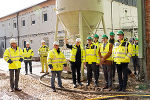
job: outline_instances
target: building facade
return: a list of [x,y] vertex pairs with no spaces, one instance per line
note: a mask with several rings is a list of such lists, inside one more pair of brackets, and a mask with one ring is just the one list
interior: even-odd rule
[[[54,36],[56,27],[56,19],[55,4],[55,0],[48,0],[28,8],[22,10],[4,17],[0,18],[0,56],[2,57],[3,52],[6,48],[10,46],[9,41],[12,37],[17,39],[18,41],[18,45],[22,48],[26,47],[25,46],[26,42],[30,42],[33,50],[35,54],[34,57],[39,57],[37,52],[41,44],[41,40],[44,39],[51,50],[52,48],[52,44],[54,40]],[[128,37],[132,37],[136,35],[138,26],[137,19],[137,9],[136,7],[131,5],[131,6],[120,3],[120,2],[108,0],[104,0],[104,17],[106,29],[107,34],[112,31],[116,32],[117,31],[121,29],[125,31],[127,33],[126,36]],[[63,39],[65,31],[63,30],[62,25],[59,25],[58,31],[59,41],[61,45],[62,47],[63,45]],[[104,32],[103,33],[102,25],[99,25],[99,27],[95,29],[95,32],[101,36]]]

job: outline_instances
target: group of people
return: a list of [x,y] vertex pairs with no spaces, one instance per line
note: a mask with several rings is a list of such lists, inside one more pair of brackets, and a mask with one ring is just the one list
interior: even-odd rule
[[[128,66],[131,57],[133,58],[134,64],[135,73],[133,74],[136,74],[136,69],[139,65],[138,63],[134,63],[138,61],[138,40],[136,37],[136,43],[132,41],[133,42],[128,42],[124,37],[124,32],[122,31],[118,31],[117,34],[117,40],[114,39],[115,35],[113,32],[110,32],[110,40],[108,40],[108,36],[104,34],[102,37],[102,41],[101,42],[97,41],[99,40],[99,37],[96,33],[94,36],[94,41],[92,37],[87,37],[87,43],[85,46],[81,45],[81,41],[79,37],[78,39],[77,37],[75,45],[70,45],[67,39],[65,39],[66,47],[70,49],[71,49],[70,63],[72,72],[72,77],[74,88],[78,88],[78,85],[82,86],[81,79],[81,65],[83,62],[85,67],[86,65],[87,71],[87,82],[86,86],[89,87],[92,81],[92,75],[94,75],[94,86],[97,87],[98,85],[99,74],[100,66],[102,66],[106,83],[104,88],[102,89],[107,89],[112,90],[112,83],[115,77],[116,68],[118,73],[119,87],[118,91],[126,91],[127,82],[128,78],[128,75],[132,73]],[[26,46],[23,50],[17,46],[17,42],[15,39],[11,39],[10,42],[11,47],[6,49],[4,53],[4,58],[9,64],[10,79],[10,83],[11,91],[20,91],[22,90],[18,88],[19,75],[21,67],[21,63],[24,59],[25,67],[26,76],[28,73],[28,64],[29,62],[30,70],[31,75],[32,73],[32,58],[34,55],[33,51],[30,46],[30,45],[27,41]],[[45,72],[44,68],[45,68],[47,73],[48,71],[48,66],[51,70],[51,86],[54,92],[56,91],[55,86],[55,78],[57,73],[58,81],[58,86],[61,88],[65,88],[62,86],[61,73],[63,71],[63,67],[66,67],[67,65],[66,59],[64,55],[61,51],[59,47],[59,44],[56,40],[53,44],[53,48],[51,51],[47,45],[46,45],[44,40],[42,40],[41,43],[42,44],[38,51],[39,56],[40,54],[40,59],[42,67],[42,69],[41,73]],[[14,72],[15,74],[15,79],[14,76]]]

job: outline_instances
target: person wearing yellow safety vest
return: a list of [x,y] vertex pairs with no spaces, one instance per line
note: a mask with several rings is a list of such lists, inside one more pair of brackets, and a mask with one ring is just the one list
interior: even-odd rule
[[59,45],[59,43],[55,41],[53,44],[54,48],[49,52],[48,59],[48,65],[51,70],[52,77],[51,78],[51,87],[53,90],[53,92],[56,92],[55,85],[54,86],[55,81],[55,77],[57,73],[58,83],[58,84],[60,88],[65,88],[62,86],[61,73],[63,70],[63,66],[66,67],[67,65],[66,59],[64,55],[60,50]]
[[[115,37],[114,39],[115,35],[114,32],[110,32],[110,36],[109,43],[112,43],[114,46],[115,41]],[[113,60],[112,67],[112,80],[115,81],[115,75],[116,69],[114,61]]]
[[138,75],[140,72],[140,68],[138,54],[138,38],[135,38],[135,41],[133,45],[133,52],[132,56],[133,60],[134,74],[137,75],[136,69],[137,70],[138,68]]
[[5,51],[3,57],[4,55],[4,60],[8,62],[9,66],[10,79],[10,83],[11,91],[12,93],[15,89],[15,91],[20,91],[22,90],[18,88],[19,76],[21,67],[21,63],[23,60],[23,53],[22,49],[17,46],[17,42],[13,37],[10,41],[10,43],[11,47],[7,48]]
[[124,36],[124,32],[120,30],[120,31],[117,32],[118,39],[115,43],[113,49],[113,53],[112,53],[114,61],[116,64],[116,66],[118,74],[119,83],[119,87],[118,91],[122,91],[125,92],[126,90],[127,83],[128,77],[128,65],[130,61],[130,59],[132,55],[133,49],[131,43],[130,43],[126,41],[125,42]]
[[[97,46],[98,51],[99,50],[101,43],[98,41],[99,37],[97,34],[94,34],[94,39],[93,44]],[[96,69],[97,68],[96,72],[97,70],[97,76],[99,80],[99,78],[100,66],[101,65],[97,65]]]
[[104,75],[106,83],[105,87],[102,89],[108,89],[108,87],[110,92],[112,89],[112,55],[111,57],[112,53],[113,44],[108,42],[108,36],[107,35],[103,35],[102,38],[103,42],[101,46],[99,51],[100,61],[103,68]]
[[83,63],[86,65],[87,69],[87,85],[85,86],[89,86],[92,80],[92,72],[94,72],[95,83],[95,87],[99,86],[98,85],[98,79],[97,68],[100,63],[100,58],[99,58],[97,46],[92,43],[92,37],[88,37],[87,40],[88,43],[85,47],[85,55],[86,57],[85,62],[87,63]]
[[[82,84],[80,80],[81,74],[81,63],[84,62],[85,62],[85,52],[83,48],[80,44],[81,41],[80,38],[78,38],[76,39],[76,43],[73,47],[73,45],[69,45],[68,41],[66,40],[68,39],[65,39],[66,45],[67,48],[71,49],[71,55],[70,60],[72,73],[72,77],[74,86],[74,88],[77,88],[76,80],[77,80],[79,85],[82,86]],[[77,74],[77,79],[76,76],[76,72]]]
[[41,40],[41,44],[43,45],[39,48],[38,53],[40,55],[40,59],[42,67],[42,69],[41,73],[44,73],[44,66],[46,68],[46,72],[48,72],[47,58],[49,50],[49,47],[46,45],[44,40]]
[[26,74],[25,75],[29,74],[28,73],[28,63],[30,67],[30,74],[32,74],[32,58],[34,55],[34,53],[30,46],[29,42],[26,43],[26,48],[23,49],[23,53],[25,66],[25,70]]

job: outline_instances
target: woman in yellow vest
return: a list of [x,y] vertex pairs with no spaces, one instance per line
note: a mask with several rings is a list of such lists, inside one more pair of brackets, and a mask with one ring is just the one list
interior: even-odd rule
[[118,38],[118,39],[115,43],[113,49],[113,53],[112,53],[114,61],[116,64],[116,66],[118,74],[119,83],[120,89],[119,87],[118,91],[122,91],[125,92],[126,90],[127,83],[128,77],[128,65],[130,61],[130,59],[132,55],[133,49],[131,43],[127,42],[124,38],[124,33],[123,31],[119,31],[117,32]]
[[30,67],[30,74],[32,74],[32,58],[34,55],[34,53],[30,46],[29,42],[26,43],[26,48],[23,49],[23,53],[25,66],[25,70],[26,74],[25,75],[29,74],[28,73],[28,63]]
[[18,88],[19,76],[21,67],[21,63],[23,60],[23,53],[22,49],[17,46],[17,42],[13,37],[10,41],[10,43],[11,47],[6,49],[3,56],[4,56],[4,60],[8,62],[9,66],[10,79],[10,83],[11,91],[12,93],[15,89],[15,91],[20,91],[22,90]]
[[63,70],[63,66],[66,67],[67,65],[66,59],[63,53],[60,51],[59,44],[58,42],[54,42],[53,44],[54,48],[49,52],[48,59],[48,65],[51,70],[52,77],[51,78],[51,86],[53,90],[53,92],[56,92],[55,86],[54,82],[55,84],[55,77],[57,73],[58,83],[58,84],[60,88],[64,88],[62,85],[61,74]]
[[[82,84],[80,80],[81,74],[81,63],[84,62],[85,62],[85,53],[83,52],[85,52],[83,48],[80,44],[81,41],[80,38],[78,38],[76,39],[76,43],[73,47],[73,45],[69,45],[68,41],[67,40],[66,38],[65,40],[67,48],[71,49],[71,55],[70,60],[72,73],[73,85],[74,83],[74,88],[77,88],[76,80],[77,80],[79,85],[82,86]],[[76,72],[77,74],[77,79],[76,76]]]
[[47,73],[48,71],[47,58],[49,50],[49,47],[46,45],[44,40],[41,40],[41,42],[42,46],[39,48],[38,53],[40,55],[40,59],[42,67],[42,69],[41,73],[44,73],[44,69],[45,67]]
[[103,69],[105,79],[106,83],[105,87],[102,89],[108,89],[108,87],[110,92],[112,89],[112,55],[111,57],[112,53],[113,44],[108,42],[108,36],[107,35],[103,35],[102,38],[103,42],[100,48],[99,53],[100,59]]

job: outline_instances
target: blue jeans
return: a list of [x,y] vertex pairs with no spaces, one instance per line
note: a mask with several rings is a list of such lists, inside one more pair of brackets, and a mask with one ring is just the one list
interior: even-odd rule
[[62,85],[61,76],[61,72],[63,71],[51,71],[52,75],[51,80],[51,87],[54,88],[55,88],[55,79],[57,73],[58,83],[59,87],[63,86]]

